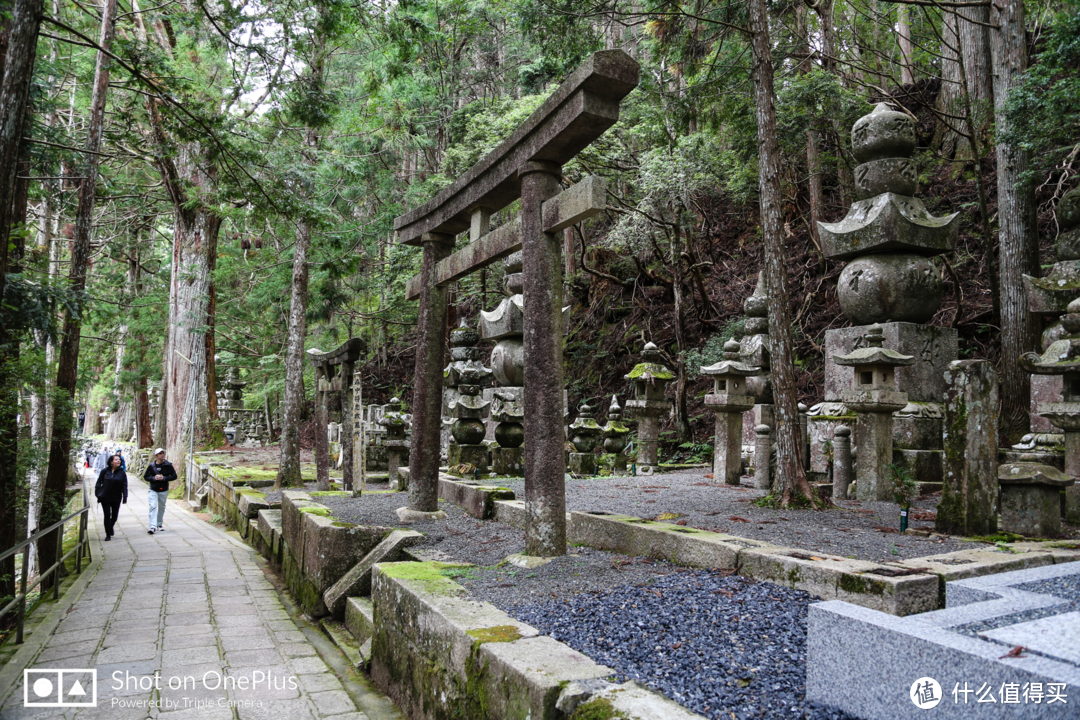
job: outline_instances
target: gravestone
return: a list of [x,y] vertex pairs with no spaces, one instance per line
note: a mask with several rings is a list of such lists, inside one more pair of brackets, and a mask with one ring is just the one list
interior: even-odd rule
[[354,458],[357,441],[354,422],[348,416],[351,408],[359,403],[350,401],[353,394],[359,395],[358,372],[354,377],[354,369],[366,345],[362,339],[351,338],[334,350],[326,353],[313,348],[307,351],[308,359],[316,373],[316,415],[317,419],[315,455],[317,479],[320,489],[329,489],[329,455],[327,401],[329,392],[341,392],[343,413],[342,428],[348,431],[349,436],[342,438],[342,460],[343,486],[345,490],[353,490],[356,477]]
[[[543,556],[564,555],[566,547],[562,322],[561,231],[603,209],[602,182],[579,183],[560,193],[561,167],[618,121],[620,101],[638,84],[639,65],[619,49],[595,53],[550,95],[548,99],[499,146],[424,205],[395,220],[399,243],[423,246],[422,272],[408,284],[407,296],[419,298],[418,345],[414,377],[413,436],[410,460],[410,514],[437,512],[443,349],[448,284],[521,249],[523,262],[524,429],[525,438],[526,554]],[[517,221],[482,235],[483,220],[520,198],[522,211]],[[470,231],[470,242],[452,256],[456,233]]]

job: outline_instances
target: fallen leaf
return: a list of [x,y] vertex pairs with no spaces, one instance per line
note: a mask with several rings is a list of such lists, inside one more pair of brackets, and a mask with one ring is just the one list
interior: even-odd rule
[[1009,652],[1004,655],[999,657],[999,659],[1003,659],[1009,657],[1018,658],[1029,657],[1023,654],[1024,647],[1019,645],[1012,648]]
[[733,516],[729,518],[729,520],[737,522],[749,523],[753,521],[740,517],[736,516]]
[[682,645],[681,641],[676,643],[671,646],[671,650],[676,650],[680,648]]
[[655,589],[650,589],[650,593],[651,592],[661,599],[663,598],[663,596],[661,592]]
[[709,479],[711,479],[715,476],[712,474],[706,474],[702,477]]
[[679,518],[681,515],[678,513],[669,512],[665,512],[657,515],[655,519],[659,521],[668,520],[673,520]]
[[899,533],[898,529],[892,527],[876,526],[875,525],[874,529],[882,533],[886,534],[890,534]]
[[684,526],[687,524],[687,520],[685,518],[680,520],[676,521],[676,525]]

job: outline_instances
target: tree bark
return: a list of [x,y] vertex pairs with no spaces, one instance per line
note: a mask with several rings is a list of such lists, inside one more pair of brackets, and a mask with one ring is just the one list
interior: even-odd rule
[[[0,168],[4,168],[0,175],[0,298],[3,297],[5,278],[7,271],[12,212],[18,168],[29,105],[28,98],[36,57],[38,35],[43,12],[43,0],[15,0],[10,10],[11,17],[6,36],[6,51],[3,55],[2,81],[0,81]],[[0,324],[5,322],[0,312]]]
[[275,488],[301,485],[300,462],[300,424],[304,400],[303,378],[304,364],[304,342],[306,334],[306,309],[308,297],[308,266],[307,255],[310,243],[310,224],[302,222],[297,225],[292,271],[290,306],[285,364],[286,377],[283,403],[279,469],[275,484]]
[[[974,154],[965,136],[972,131],[980,138],[984,137],[993,118],[992,108],[994,95],[990,30],[985,24],[990,22],[989,7],[971,7],[945,12],[941,35],[942,85],[938,100],[938,111],[954,117],[947,118],[936,144],[943,156],[960,160],[971,160]],[[971,113],[965,108],[970,103]]]
[[[1021,175],[1028,167],[1029,153],[1000,140],[996,146],[997,168],[999,241],[999,280],[1002,352],[1000,365],[1002,410],[1000,426],[1003,439],[1011,444],[1030,429],[1030,379],[1017,363],[1021,354],[1035,349],[1037,333],[1027,307],[1021,279],[1024,274],[1039,276],[1039,262],[1036,208],[1033,186],[1021,182]],[[993,51],[994,100],[999,127],[1005,122],[1003,108],[1008,92],[1027,68],[1025,21],[1023,0],[1000,0],[991,8],[990,21],[997,29],[992,33]]]
[[[93,90],[87,121],[88,127],[87,153],[82,178],[79,184],[75,229],[69,268],[69,289],[78,294],[85,289],[88,270],[91,233],[100,148],[103,134],[110,65],[111,61],[107,52],[113,38],[115,27],[116,0],[104,0],[99,45],[103,50],[97,53]],[[82,315],[65,310],[59,351],[57,377],[57,399],[54,404],[53,425],[48,467],[42,503],[41,523],[46,526],[56,522],[62,518],[70,459],[74,399],[76,388]],[[54,533],[41,539],[38,546],[39,557],[52,558],[56,553],[58,534]],[[49,588],[55,579],[49,578]]]
[[768,310],[772,382],[774,390],[775,436],[777,447],[777,477],[774,483],[774,492],[785,506],[801,497],[814,500],[802,463],[796,381],[792,342],[789,330],[791,324],[786,275],[786,255],[782,232],[783,221],[780,156],[776,127],[773,74],[767,10],[765,0],[750,0],[748,8],[750,40],[752,49],[751,81],[753,86],[759,155],[759,183],[761,220],[764,243],[765,279],[770,300]]
[[909,18],[910,7],[902,4],[897,7],[898,16],[897,29],[897,40],[900,51],[901,84],[907,85],[914,83],[913,48]]

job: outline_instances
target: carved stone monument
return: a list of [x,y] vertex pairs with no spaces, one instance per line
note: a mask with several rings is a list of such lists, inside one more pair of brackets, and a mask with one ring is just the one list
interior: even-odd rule
[[[914,194],[917,176],[912,158],[915,148],[915,125],[911,117],[882,104],[856,122],[852,130],[853,153],[860,163],[855,170],[857,200],[839,223],[817,223],[825,258],[849,261],[839,277],[838,295],[842,309],[856,327],[826,331],[825,400],[809,411],[810,417],[846,419],[852,410],[843,402],[842,394],[856,385],[856,368],[837,364],[834,359],[862,348],[869,324],[882,324],[883,344],[915,359],[913,363],[895,368],[892,390],[907,393],[907,404],[895,412],[893,436],[903,448],[896,460],[923,481],[941,481],[941,444],[945,371],[958,352],[956,330],[926,325],[940,306],[943,288],[940,272],[929,258],[952,250],[958,229],[956,214],[934,218]],[[832,427],[811,422],[814,447],[821,447],[821,432],[831,436]],[[822,470],[819,454],[810,460],[814,470]]]
[[388,475],[391,486],[396,486],[398,477],[398,468],[407,463],[409,448],[409,441],[406,436],[407,426],[407,420],[405,414],[400,411],[401,399],[394,396],[390,402],[390,407],[379,422],[386,430],[386,438],[383,444],[387,447],[388,469]]
[[591,476],[596,474],[597,467],[595,450],[599,445],[603,431],[593,416],[595,409],[586,402],[579,407],[578,417],[570,427],[571,441],[576,451],[569,454],[569,471],[579,476]]
[[608,411],[608,419],[603,429],[603,443],[604,453],[600,458],[601,473],[605,474],[609,469],[611,474],[625,473],[627,469],[627,459],[623,452],[626,447],[630,430],[621,420],[622,414],[622,408],[618,402],[617,396],[613,395]]

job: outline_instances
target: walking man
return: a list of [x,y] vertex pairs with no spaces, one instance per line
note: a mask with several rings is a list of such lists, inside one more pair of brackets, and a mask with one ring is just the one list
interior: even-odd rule
[[149,511],[149,534],[164,530],[162,525],[166,502],[168,495],[170,481],[177,479],[177,474],[172,464],[165,459],[165,452],[164,448],[158,448],[154,454],[154,458],[144,473],[144,478],[149,484],[150,488],[148,497]]

